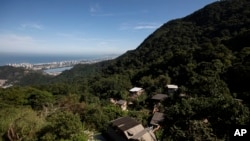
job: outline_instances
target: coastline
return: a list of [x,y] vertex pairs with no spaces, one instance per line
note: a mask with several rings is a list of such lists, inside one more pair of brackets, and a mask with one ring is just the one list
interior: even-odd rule
[[107,56],[98,58],[86,59],[73,60],[52,62],[44,63],[33,63],[35,64],[29,63],[10,63],[4,66],[20,67],[24,68],[28,70],[42,71],[46,74],[55,76],[60,74],[61,73],[66,70],[68,70],[74,67],[75,65],[80,64],[90,64],[97,63],[102,61],[115,59],[118,56],[114,56],[115,55],[111,56]]
[[44,55],[26,54],[16,54],[4,53],[0,53],[0,66],[5,66],[11,64],[29,64],[34,65],[49,64],[57,62],[74,61],[87,61],[100,59],[105,58],[114,58],[120,55],[121,54],[107,54],[99,55],[101,54],[93,55],[95,54],[91,55]]

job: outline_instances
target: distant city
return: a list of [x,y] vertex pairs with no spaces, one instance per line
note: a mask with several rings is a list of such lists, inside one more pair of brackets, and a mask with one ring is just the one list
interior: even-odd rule
[[[63,71],[71,68],[75,65],[80,64],[91,64],[107,60],[111,60],[117,57],[118,56],[106,56],[108,57],[104,57],[95,59],[91,59],[75,60],[61,61],[57,62],[41,63],[32,64],[30,63],[10,63],[6,65],[8,66],[17,67],[21,67],[26,69],[35,70],[37,71],[42,70],[46,73],[52,75],[57,75],[61,73]],[[52,70],[54,71],[49,71]],[[59,68],[61,69],[58,69]]]

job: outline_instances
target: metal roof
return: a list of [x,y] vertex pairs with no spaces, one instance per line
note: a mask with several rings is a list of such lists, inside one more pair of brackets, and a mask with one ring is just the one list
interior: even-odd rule
[[150,99],[157,100],[164,100],[169,96],[166,94],[157,94],[151,97],[153,98]]
[[120,100],[116,102],[118,103],[116,104],[122,105],[126,103],[128,101],[124,100]]
[[130,117],[122,117],[117,119],[116,119],[111,122],[113,125],[114,126],[118,127],[120,130],[125,131],[135,126],[141,124],[134,119]]
[[167,87],[173,89],[177,89],[179,87],[176,85],[170,84],[168,85],[167,86]]
[[129,90],[131,92],[137,92],[142,90],[144,88],[137,87],[135,87]]
[[157,125],[164,120],[164,113],[156,112],[153,116],[151,120],[150,124],[155,125]]

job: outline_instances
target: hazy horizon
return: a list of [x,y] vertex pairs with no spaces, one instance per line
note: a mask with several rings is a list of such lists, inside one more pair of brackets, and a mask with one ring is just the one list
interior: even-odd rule
[[30,64],[48,63],[53,62],[72,61],[76,60],[77,61],[84,60],[103,59],[107,57],[117,57],[122,54],[91,54],[85,55],[87,54],[77,55],[69,55],[71,54],[59,55],[42,54],[36,55],[38,54],[6,54],[0,53],[0,66],[4,66],[10,64],[31,63]]

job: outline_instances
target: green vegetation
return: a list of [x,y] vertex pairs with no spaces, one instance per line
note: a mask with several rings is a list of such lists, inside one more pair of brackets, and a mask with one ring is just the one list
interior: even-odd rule
[[[157,93],[166,93],[165,85],[171,83],[176,84],[181,88],[163,103],[161,110],[166,114],[164,124],[156,136],[161,140],[228,140],[230,127],[237,125],[250,125],[250,88],[248,83],[250,78],[250,2],[246,0],[226,0],[213,3],[186,17],[170,21],[151,34],[136,50],[131,50],[114,60],[90,65],[78,65],[56,77],[51,78],[42,76],[27,75],[19,79],[21,86],[17,86],[6,89],[0,89],[0,140],[85,140],[89,137],[90,131],[97,132],[105,131],[110,120],[123,116],[129,116],[134,117],[146,127],[151,115],[150,97]],[[134,105],[130,107],[128,111],[124,111],[109,102],[109,98],[129,100],[128,90],[135,86],[145,88],[145,94],[141,97],[134,101]],[[19,75],[13,71],[1,71],[0,76],[4,79],[14,78]],[[177,97],[181,92],[190,96],[182,98]]]

